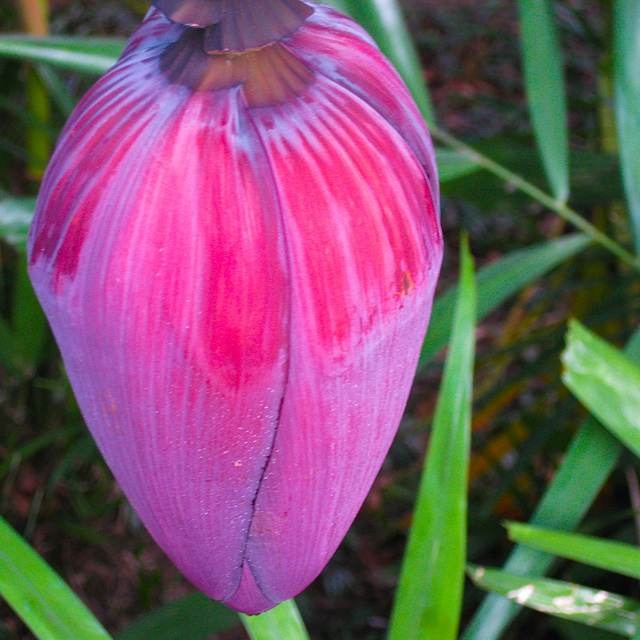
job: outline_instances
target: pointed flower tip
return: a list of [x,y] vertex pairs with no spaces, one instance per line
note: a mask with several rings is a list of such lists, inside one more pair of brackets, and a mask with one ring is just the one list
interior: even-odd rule
[[[351,524],[382,463],[401,418],[425,332],[442,255],[432,143],[404,84],[357,24],[319,4],[293,32],[255,52],[205,54],[203,28],[196,37],[155,9],[134,35],[119,62],[84,98],[65,128],[44,179],[29,240],[31,277],[56,337],[84,417],[115,477],[154,538],[189,579],[208,595],[246,613],[259,613],[297,594],[318,575]],[[199,38],[197,54],[184,42]],[[182,1],[175,10],[197,5]]]

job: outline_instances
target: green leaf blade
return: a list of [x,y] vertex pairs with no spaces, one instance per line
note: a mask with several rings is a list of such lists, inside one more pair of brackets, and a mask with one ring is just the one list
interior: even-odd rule
[[562,357],[564,366],[563,381],[576,397],[618,438],[638,456],[640,456],[640,369],[617,349],[598,337],[574,319],[570,324],[567,336],[567,345]]
[[60,37],[54,36],[43,38],[21,35],[1,35],[0,40],[0,55],[36,62],[48,64],[65,69],[93,75],[99,75],[105,72],[115,64],[124,47],[124,41],[119,39],[85,38]]
[[[466,547],[466,518],[473,370],[475,342],[476,292],[471,255],[463,242],[461,261],[460,291],[456,307],[452,338],[436,408],[428,455],[426,459],[390,625],[389,640],[408,640],[426,638],[453,640],[457,637],[462,596]],[[440,499],[444,493],[448,500]]]
[[519,544],[537,549],[551,554],[624,575],[640,578],[640,549],[633,545],[606,540],[602,540],[591,536],[551,530],[520,523],[512,522],[506,524],[510,540]]
[[640,0],[615,0],[613,8],[613,28],[614,40],[613,53],[615,110],[623,178],[629,209],[636,252],[640,252],[640,163],[638,159],[640,155],[640,83],[638,79],[640,75]]
[[534,130],[549,183],[556,199],[565,203],[569,193],[569,151],[566,98],[563,75],[562,60],[558,37],[551,6],[549,0],[518,0],[519,7],[522,48],[526,89]]
[[0,520],[0,594],[16,612],[40,640],[67,640],[74,638],[85,640],[111,640],[110,636],[92,614],[62,580],[42,559],[1,517]]

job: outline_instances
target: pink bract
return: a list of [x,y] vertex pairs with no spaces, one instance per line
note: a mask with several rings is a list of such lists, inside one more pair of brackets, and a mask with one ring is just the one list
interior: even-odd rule
[[116,65],[88,93],[67,123],[44,179],[29,242],[31,278],[56,337],[83,415],[110,468],[153,537],[190,581],[209,596],[245,613],[260,613],[297,594],[318,575],[346,533],[379,470],[401,419],[428,321],[442,254],[434,152],[421,118],[404,84],[370,39],[353,21],[325,6],[313,4],[313,14],[277,44],[310,72],[281,101],[252,98],[244,82],[204,89],[172,80],[161,68],[162,53],[188,29],[153,8]]

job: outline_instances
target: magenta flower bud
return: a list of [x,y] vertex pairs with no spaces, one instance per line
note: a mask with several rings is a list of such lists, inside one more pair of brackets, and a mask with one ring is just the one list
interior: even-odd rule
[[209,596],[245,613],[260,613],[297,594],[318,575],[346,533],[377,474],[401,419],[428,322],[442,251],[436,171],[432,144],[406,87],[366,33],[350,19],[325,6],[289,0],[157,0],[114,67],[86,95],[67,123],[44,179],[29,240],[31,278],[57,340],[83,415],[110,468],[150,533],[189,580]]

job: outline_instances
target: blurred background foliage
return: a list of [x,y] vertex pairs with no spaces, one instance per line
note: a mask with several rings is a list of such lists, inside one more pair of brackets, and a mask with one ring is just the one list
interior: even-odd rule
[[[430,432],[452,314],[459,263],[458,231],[467,230],[478,273],[478,325],[470,460],[467,554],[474,582],[484,589],[510,594],[533,582],[506,581],[475,566],[502,567],[514,547],[502,522],[516,520],[551,528],[571,530],[638,547],[640,502],[637,457],[593,421],[582,427],[587,412],[562,381],[562,354],[569,318],[576,318],[616,348],[625,345],[637,328],[640,304],[634,218],[637,170],[633,166],[638,111],[624,74],[624,63],[640,72],[640,57],[633,66],[635,32],[626,33],[639,3],[607,0],[516,1],[510,0],[408,0],[400,7],[419,57],[405,68],[429,86],[421,105],[439,145],[443,224],[447,250],[433,320],[405,419],[381,473],[347,538],[322,575],[296,600],[313,639],[374,640],[385,638]],[[25,235],[42,171],[64,121],[96,76],[11,55],[0,56],[0,341],[0,514],[49,562],[116,638],[176,638],[186,619],[202,623],[189,638],[246,639],[236,617],[211,606],[192,590],[153,543],[115,484],[84,425],[64,373],[57,349],[31,290],[25,270]],[[462,607],[462,635],[468,640],[503,638],[582,640],[638,636],[639,574],[621,576],[614,566],[554,559],[582,542],[571,539],[539,553],[520,549],[506,567],[517,573],[544,574],[629,598],[620,608],[633,625],[597,624],[567,615],[565,620],[525,609],[510,623],[518,608],[466,582]],[[0,4],[1,32],[127,38],[148,9],[144,0],[53,0],[50,7],[37,0]],[[0,603],[0,640],[23,640],[34,636],[7,605]],[[378,0],[367,2],[338,2],[375,30]],[[592,410],[618,402],[605,394],[591,407],[570,383],[566,383]],[[578,596],[545,584],[557,598]],[[102,49],[111,55],[119,45],[103,40]],[[576,343],[590,339],[577,329]]]

